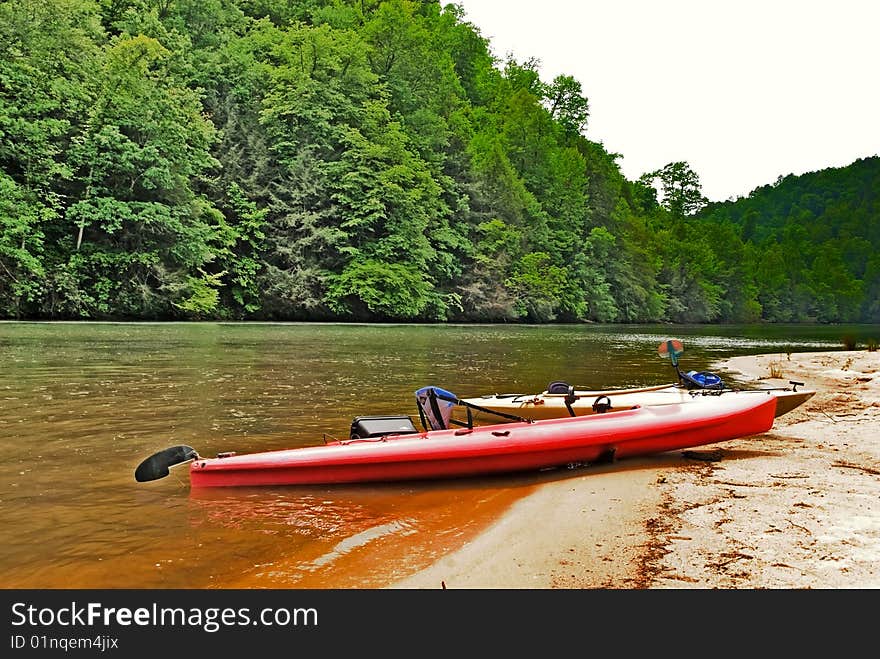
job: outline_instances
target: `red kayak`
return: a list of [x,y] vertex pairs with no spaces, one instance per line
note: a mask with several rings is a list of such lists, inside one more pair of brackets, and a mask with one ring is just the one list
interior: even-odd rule
[[[136,473],[137,481],[151,480],[168,474],[167,466],[190,459],[191,487],[328,484],[448,478],[542,469],[577,463],[587,463],[687,448],[763,433],[773,427],[776,396],[747,397],[716,397],[701,402],[629,409],[585,416],[417,432],[407,417],[386,417],[390,419],[406,419],[409,427],[399,431],[332,442],[318,446],[202,459],[189,447],[173,447],[144,462]],[[155,467],[158,455],[165,460],[160,468]]]

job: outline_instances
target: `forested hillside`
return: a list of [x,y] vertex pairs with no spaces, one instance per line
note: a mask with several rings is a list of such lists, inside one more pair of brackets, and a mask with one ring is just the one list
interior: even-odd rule
[[0,317],[43,319],[220,319],[532,322],[880,321],[880,158],[869,158],[840,169],[783,179],[736,202],[706,205],[696,172],[680,161],[630,182],[621,174],[616,155],[582,135],[589,121],[589,91],[570,75],[542,81],[536,61],[494,60],[488,42],[455,5],[407,0],[3,0],[0,14]]
[[846,167],[781,178],[773,184],[759,188],[743,199],[706,208],[702,216],[709,225],[732,225],[752,256],[745,264],[755,277],[751,304],[757,303],[761,318],[770,321],[791,321],[814,320],[825,322],[848,320],[880,321],[880,157],[858,160]]

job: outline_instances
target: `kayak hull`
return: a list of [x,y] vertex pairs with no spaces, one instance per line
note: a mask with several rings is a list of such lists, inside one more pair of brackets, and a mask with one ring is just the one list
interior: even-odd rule
[[544,469],[575,463],[588,463],[612,457],[622,458],[686,448],[763,433],[772,427],[776,405],[776,397],[719,399],[710,405],[675,404],[616,411],[588,416],[560,418],[534,422],[519,422],[334,442],[325,445],[215,458],[198,458],[189,465],[192,487],[263,486],[355,483],[462,477]]
[[[570,404],[576,416],[595,414],[593,406],[597,401],[611,403],[611,410],[637,407],[706,402],[720,397],[741,396],[755,397],[760,396],[777,398],[776,417],[789,412],[804,403],[815,395],[815,390],[740,390],[702,391],[689,390],[676,385],[663,385],[655,387],[601,391],[575,391],[576,400]],[[565,402],[567,394],[550,394],[545,391],[539,394],[521,394],[491,395],[461,399],[465,404],[481,407],[487,410],[515,415],[534,420],[543,420],[572,416]],[[475,423],[498,424],[498,417],[489,413],[471,410],[472,418]],[[457,405],[452,412],[454,419],[463,421],[467,419],[467,407]]]

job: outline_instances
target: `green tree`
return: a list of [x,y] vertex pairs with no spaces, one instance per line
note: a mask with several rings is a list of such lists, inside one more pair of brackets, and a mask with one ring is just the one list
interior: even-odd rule
[[577,134],[581,133],[586,127],[589,115],[589,102],[583,95],[581,83],[569,75],[557,75],[552,83],[546,87],[543,93],[545,104],[552,118],[560,124],[564,130]]
[[44,269],[42,264],[43,252],[43,236],[41,224],[55,216],[54,209],[44,207],[34,195],[18,185],[6,174],[0,173],[0,309],[4,316],[21,317],[31,305],[39,300],[43,292]]
[[707,202],[702,193],[699,177],[686,162],[678,161],[666,165],[660,169],[642,176],[640,180],[651,186],[655,180],[659,181],[660,191],[662,198],[661,204],[673,215],[682,217],[694,214],[704,208]]
[[[209,153],[215,129],[203,115],[197,94],[177,85],[163,64],[169,52],[152,38],[119,36],[108,50],[102,76],[102,84],[89,116],[85,132],[75,138],[69,159],[78,176],[79,186],[71,189],[71,202],[65,214],[74,244],[65,268],[83,294],[75,296],[69,311],[88,316],[122,315],[135,317],[174,314],[174,309],[188,309],[191,296],[210,301],[201,288],[217,281],[200,269],[214,258],[219,214],[209,202],[193,191],[193,179],[217,163]],[[60,288],[55,292],[64,307],[65,291]],[[201,304],[200,312],[213,310]]]
[[435,313],[430,307],[441,302],[433,292],[433,286],[417,271],[403,264],[381,262],[369,259],[350,263],[340,275],[331,277],[327,295],[328,304],[335,312],[361,320],[377,316],[382,319],[410,319]]
[[100,46],[103,34],[95,6],[88,2],[65,2],[54,0],[13,0],[0,3],[0,167],[0,225],[3,229],[0,241],[0,310],[15,317],[31,317],[47,306],[52,309],[47,293],[56,274],[50,262],[58,250],[54,230],[60,220],[66,200],[66,184],[73,176],[67,155],[71,141],[81,128],[81,122],[92,102],[94,73],[100,62]]
[[508,275],[512,265],[522,254],[522,235],[518,229],[507,224],[502,220],[495,218],[478,225],[475,230],[475,247],[469,267],[465,270],[457,289],[462,305],[462,311],[466,318],[484,321],[512,321],[518,318],[523,309],[518,307],[514,291],[508,287]]
[[542,323],[556,319],[556,307],[565,283],[566,275],[565,270],[553,264],[552,258],[545,252],[530,252],[522,257],[515,265],[511,276],[506,284],[514,293],[515,305],[518,315],[531,321]]

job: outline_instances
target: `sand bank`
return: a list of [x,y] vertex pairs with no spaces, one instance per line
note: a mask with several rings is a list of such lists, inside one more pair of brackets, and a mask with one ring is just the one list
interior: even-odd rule
[[772,430],[762,435],[703,447],[686,457],[680,452],[578,470],[517,502],[483,533],[422,571],[389,586],[398,588],[880,588],[880,352],[836,351],[737,357],[711,366],[730,382],[737,380],[756,387],[787,385],[790,380],[803,382],[818,393],[801,407],[777,419]]

